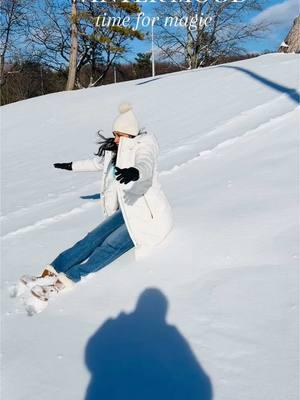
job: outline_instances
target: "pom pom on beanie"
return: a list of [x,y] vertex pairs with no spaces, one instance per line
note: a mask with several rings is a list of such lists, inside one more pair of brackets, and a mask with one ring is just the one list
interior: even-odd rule
[[127,102],[124,102],[120,104],[119,109],[119,114],[115,120],[112,127],[113,131],[115,131],[133,136],[137,136],[139,132],[139,125],[136,117],[132,109],[132,108],[131,104]]
[[124,102],[122,103],[121,103],[119,107],[119,111],[121,114],[126,112],[132,109],[132,107],[130,103]]

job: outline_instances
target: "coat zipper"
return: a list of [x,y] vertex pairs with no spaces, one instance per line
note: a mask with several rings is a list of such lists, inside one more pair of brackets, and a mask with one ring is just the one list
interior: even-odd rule
[[[125,212],[125,206],[124,208],[122,193],[119,187],[119,185],[117,185],[117,191],[119,206],[121,210],[125,223],[126,226],[130,237],[133,242],[135,247],[139,246],[138,245],[131,230],[131,229],[127,216]],[[117,166],[118,155],[121,154],[121,149],[122,143],[124,139],[121,139],[119,143],[118,151],[117,156],[116,164]]]
[[153,218],[153,214],[150,207],[145,195],[143,195],[146,205],[150,213],[152,220]]
[[131,230],[131,228],[126,214],[125,211],[123,203],[122,194],[119,189],[120,188],[117,188],[117,192],[118,196],[119,206],[121,210],[129,235],[131,238],[135,246],[137,246],[137,243]]
[[[104,193],[106,188],[107,172],[109,171],[109,167],[111,163],[111,155],[109,155],[110,159],[108,163],[107,162],[106,167],[103,172],[104,176],[103,177],[103,182],[102,189],[104,195]],[[106,205],[105,196],[103,196],[103,206],[105,214],[106,215],[108,215],[106,208]]]

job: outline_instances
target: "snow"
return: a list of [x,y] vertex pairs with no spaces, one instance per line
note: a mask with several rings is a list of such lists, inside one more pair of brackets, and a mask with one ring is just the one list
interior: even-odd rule
[[[85,90],[48,95],[2,107],[2,324],[2,397],[10,400],[95,399],[140,399],[267,400],[296,400],[298,393],[298,317],[299,167],[299,108],[297,102],[299,54],[270,54],[249,60],[197,70],[192,70]],[[97,148],[95,131],[102,128],[108,136],[120,102],[125,100],[132,103],[143,126],[157,136],[160,144],[160,179],[174,210],[174,229],[167,239],[145,259],[137,264],[132,250],[109,266],[81,282],[75,290],[54,300],[43,313],[30,318],[19,301],[8,297],[8,288],[22,273],[36,274],[61,251],[71,245],[103,220],[99,197],[99,175],[55,170],[52,163],[91,157]],[[170,395],[172,383],[177,391]]]
[[280,46],[281,47],[288,47],[290,46],[286,44],[285,41],[283,41]]

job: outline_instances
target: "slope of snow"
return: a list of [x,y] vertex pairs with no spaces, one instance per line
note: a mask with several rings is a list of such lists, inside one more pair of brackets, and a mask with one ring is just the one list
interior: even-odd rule
[[[2,332],[3,398],[11,400],[92,399],[95,391],[105,399],[140,399],[167,399],[171,383],[176,381],[176,399],[231,400],[295,400],[298,394],[298,313],[297,290],[298,281],[299,157],[299,108],[297,104],[299,55],[273,54],[240,62],[73,92],[53,94],[2,107]],[[132,102],[143,126],[157,136],[161,148],[160,179],[174,210],[174,229],[165,242],[146,259],[137,264],[131,251],[108,267],[80,283],[75,291],[55,300],[43,314],[28,319],[19,301],[8,298],[7,289],[23,273],[36,273],[62,250],[68,247],[103,220],[98,198],[100,178],[96,173],[77,174],[53,169],[52,163],[91,157],[96,150],[96,130],[101,129],[109,136],[117,107],[123,99]],[[189,395],[186,388],[194,388]]]

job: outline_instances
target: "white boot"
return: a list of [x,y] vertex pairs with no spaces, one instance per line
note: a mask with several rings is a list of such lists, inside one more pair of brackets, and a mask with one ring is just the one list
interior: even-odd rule
[[31,294],[36,297],[40,300],[47,302],[50,298],[55,297],[56,295],[61,293],[72,289],[75,287],[75,283],[71,280],[63,273],[59,273],[56,277],[55,281],[50,284],[44,285],[37,285],[33,286],[31,290]]
[[29,316],[32,316],[43,311],[47,306],[50,300],[58,294],[72,289],[75,287],[75,283],[73,281],[66,277],[66,275],[62,273],[59,273],[56,278],[56,280],[54,284],[43,286],[37,285],[32,288],[28,297],[25,302],[25,308]]
[[20,296],[26,292],[26,290],[29,290],[36,285],[50,285],[54,283],[57,279],[58,273],[51,265],[47,265],[40,276],[36,276],[24,275],[22,276],[17,284],[9,288],[10,296],[12,297],[16,297]]

